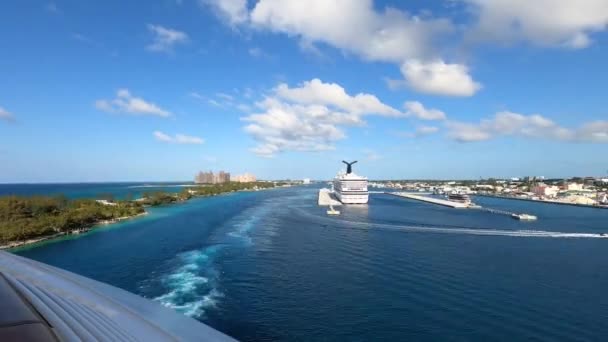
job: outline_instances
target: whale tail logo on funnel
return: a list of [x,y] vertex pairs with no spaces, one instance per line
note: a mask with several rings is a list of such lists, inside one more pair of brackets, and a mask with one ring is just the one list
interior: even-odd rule
[[352,172],[352,165],[358,162],[356,161],[350,162],[342,161],[343,163],[347,165],[347,169],[346,173],[349,174],[353,173]]

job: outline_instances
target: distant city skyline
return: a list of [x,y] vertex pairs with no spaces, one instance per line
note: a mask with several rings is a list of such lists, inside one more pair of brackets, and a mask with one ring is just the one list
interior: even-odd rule
[[[261,179],[330,179],[342,168],[341,160],[360,160],[355,172],[372,179],[456,179],[505,178],[541,175],[551,179],[579,176],[607,177],[608,120],[605,85],[608,75],[608,7],[595,0],[526,2],[466,0],[425,1],[367,0],[358,1],[188,0],[162,0],[154,3],[109,1],[88,3],[36,0],[0,3],[1,48],[0,77],[0,183],[139,181],[188,181],[199,170],[229,170],[233,175],[250,173]],[[101,18],[112,18],[111,25]]]

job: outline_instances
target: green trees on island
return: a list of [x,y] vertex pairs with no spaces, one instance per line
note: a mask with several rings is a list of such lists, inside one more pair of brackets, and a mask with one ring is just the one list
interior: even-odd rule
[[184,188],[179,193],[171,193],[159,191],[153,192],[145,192],[140,199],[133,200],[131,195],[128,200],[114,200],[114,196],[110,194],[102,194],[98,197],[104,201],[98,201],[94,199],[77,199],[71,200],[63,196],[6,196],[0,197],[0,244],[16,241],[20,241],[89,227],[103,221],[134,216],[145,212],[144,206],[156,206],[185,201],[194,197],[218,195],[224,193],[243,190],[253,190],[264,189],[284,185],[285,183],[262,182],[242,183],[229,182],[221,184],[201,185]]
[[89,227],[101,221],[133,216],[144,212],[143,206],[135,202],[119,201],[108,204],[103,204],[91,199],[68,200],[65,196],[52,197],[42,196],[23,197],[19,196],[0,197],[0,243],[4,243],[17,240],[22,240]]

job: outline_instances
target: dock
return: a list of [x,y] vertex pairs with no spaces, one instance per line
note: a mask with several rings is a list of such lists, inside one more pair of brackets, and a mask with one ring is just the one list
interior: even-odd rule
[[483,207],[469,203],[469,204],[457,202],[435,198],[426,196],[422,196],[418,194],[409,193],[401,192],[384,192],[387,194],[396,196],[420,201],[444,206],[453,208],[466,209],[474,209],[500,215],[506,215],[515,218],[515,216],[527,216],[531,218],[525,218],[525,220],[535,220],[538,218],[536,216],[527,214],[516,213],[508,211],[497,209]]
[[427,196],[423,196],[416,194],[401,192],[386,192],[386,194],[392,195],[409,199],[411,199],[425,202],[454,208],[469,208],[468,204],[441,199],[429,197]]
[[333,193],[328,189],[324,188],[319,190],[318,201],[318,205],[321,206],[338,206],[342,205],[342,203],[334,197]]

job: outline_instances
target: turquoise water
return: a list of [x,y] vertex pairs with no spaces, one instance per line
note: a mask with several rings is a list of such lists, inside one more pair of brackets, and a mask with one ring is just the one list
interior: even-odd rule
[[0,184],[0,196],[7,195],[22,195],[26,196],[35,195],[64,195],[70,198],[98,198],[102,195],[107,194],[112,194],[115,198],[120,199],[130,196],[137,198],[147,191],[159,191],[178,192],[182,190],[184,185],[193,185],[193,182],[169,182],[165,183],[155,182],[124,182],[122,183],[68,183],[64,184],[60,183],[38,184]]
[[507,216],[472,210],[456,210],[381,194],[372,195],[368,206],[344,206],[339,217],[327,217],[324,209],[316,206],[317,187],[296,187],[256,192],[244,192],[192,200],[185,204],[151,209],[148,216],[97,230],[83,236],[20,250],[19,254],[54,265],[124,288],[198,319],[241,340],[430,340],[605,340],[608,336],[608,300],[605,294],[608,287],[608,240],[600,235],[608,232],[608,210],[583,208],[489,198],[475,198],[476,202],[489,207],[538,215],[537,222],[519,222]]

